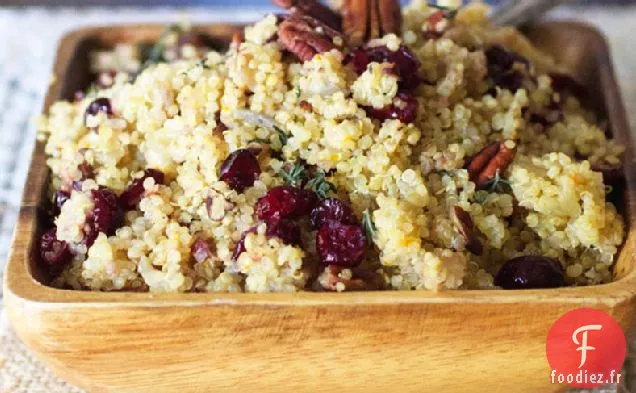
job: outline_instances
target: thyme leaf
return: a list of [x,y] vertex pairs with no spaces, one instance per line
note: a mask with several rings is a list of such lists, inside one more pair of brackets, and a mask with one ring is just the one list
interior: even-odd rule
[[281,172],[281,175],[285,181],[287,183],[295,187],[300,187],[303,181],[307,176],[306,171],[304,165],[300,163],[296,163],[292,169],[288,172],[283,169]]
[[486,184],[486,188],[492,193],[509,194],[513,193],[509,182],[501,177],[498,169],[493,179]]
[[278,134],[279,139],[282,146],[285,146],[287,143],[289,137],[282,128],[279,127],[275,125],[273,127],[274,129]]
[[376,229],[370,213],[367,208],[363,213],[362,223],[365,233],[368,243],[373,245],[376,234]]
[[326,173],[320,169],[313,178],[307,183],[308,187],[318,195],[320,199],[324,199],[328,198],[329,192],[336,192],[336,186],[332,183],[326,180]]
[[146,58],[140,69],[137,74],[141,73],[145,69],[151,65],[163,62],[165,62],[164,53],[167,47],[166,41],[170,34],[176,33],[178,34],[182,32],[183,30],[181,26],[174,24],[169,26],[161,35],[157,41],[151,46],[149,50]]

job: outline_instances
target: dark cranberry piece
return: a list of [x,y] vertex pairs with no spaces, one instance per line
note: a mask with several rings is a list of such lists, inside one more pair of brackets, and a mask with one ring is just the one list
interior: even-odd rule
[[40,239],[40,255],[43,261],[48,265],[55,268],[60,268],[69,263],[72,259],[72,254],[66,242],[57,239],[56,232],[57,228],[53,227],[42,235]]
[[397,51],[392,51],[385,46],[369,47],[362,47],[354,51],[345,59],[345,63],[352,64],[354,71],[358,74],[362,74],[366,69],[369,63],[374,62],[381,63],[386,62],[395,64],[393,71],[400,79],[400,89],[409,90],[416,88],[420,84],[420,79],[417,74],[420,66],[420,64],[416,57],[406,46],[402,45]]
[[311,213],[311,223],[314,228],[320,228],[325,223],[329,221],[333,221],[345,224],[355,225],[358,221],[349,205],[335,198],[327,198],[322,201],[315,207]]
[[156,184],[163,184],[165,179],[164,174],[160,171],[153,169],[147,169],[142,177],[134,180],[119,197],[120,204],[125,208],[130,209],[134,208],[141,200],[145,190],[143,184],[147,178],[153,178]]
[[[82,162],[82,163],[78,165],[78,170],[80,171],[81,175],[81,180],[90,179],[94,178],[95,174],[94,169],[91,165],[86,162]],[[81,191],[81,186],[80,189]]]
[[58,190],[55,194],[53,204],[52,212],[54,216],[58,216],[61,211],[61,209],[63,205],[70,197],[70,192],[69,192],[62,190]]
[[413,122],[417,115],[418,103],[416,99],[404,93],[399,93],[393,101],[393,104],[380,109],[376,109],[372,107],[365,107],[365,111],[369,117],[381,120],[393,119],[397,119],[406,124]]
[[123,211],[119,205],[117,195],[111,190],[101,185],[99,189],[90,191],[93,199],[94,206],[91,218],[88,222],[89,229],[85,235],[87,248],[92,245],[100,232],[102,232],[108,235],[112,235],[116,229],[120,226],[123,221]]
[[586,87],[578,82],[570,76],[566,74],[558,73],[550,73],[549,75],[552,80],[552,84],[553,90],[561,94],[572,94],[577,98],[581,100],[585,99],[588,95],[588,91]]
[[592,165],[592,170],[597,172],[601,172],[603,176],[603,181],[605,185],[609,185],[614,186],[618,185],[624,182],[624,169],[622,165],[613,165],[605,163],[597,163]]
[[277,237],[282,240],[286,244],[299,246],[301,243],[301,234],[299,226],[295,222],[288,220],[281,220],[279,221],[267,222],[267,226],[266,235],[269,238],[273,237]]
[[203,239],[197,239],[191,246],[191,254],[196,261],[200,263],[208,259],[213,255],[210,249],[208,242]]
[[112,106],[110,101],[108,98],[100,97],[91,102],[86,109],[85,114],[85,119],[87,115],[96,116],[100,111],[111,117],[113,114]]
[[[277,237],[283,241],[283,243],[291,245],[301,245],[301,234],[300,229],[295,222],[287,220],[280,220],[265,223],[267,227],[266,231],[266,235],[268,238],[273,237]],[[236,245],[232,258],[235,262],[243,251],[245,251],[245,237],[250,233],[256,233],[257,227],[252,227],[243,233],[240,240]]]
[[[523,57],[518,55],[513,52],[507,50],[499,45],[495,45],[485,50],[488,66],[488,74],[495,86],[515,92],[523,86],[525,79],[524,74],[518,70],[513,69],[514,63],[523,63],[528,69],[529,65],[529,61]],[[494,89],[490,89],[488,93],[494,96]]]
[[328,265],[335,265],[347,267],[355,267],[361,263],[365,252],[366,238],[360,226],[344,224],[334,221],[329,221],[322,225],[317,233],[316,242],[316,248],[322,263]]
[[256,156],[249,149],[239,149],[230,154],[223,163],[220,170],[220,178],[232,189],[241,192],[247,188],[252,186],[261,173],[261,170]]
[[498,273],[494,281],[495,285],[499,286],[505,289],[527,289],[550,288],[561,287],[565,285],[563,266],[556,260],[551,258],[536,256],[522,256],[510,260],[504,264]]
[[317,203],[318,199],[316,195],[313,191],[301,189],[288,185],[284,185],[271,188],[266,195],[259,199],[256,205],[256,213],[258,218],[262,220],[271,221],[279,220],[283,218],[294,218],[303,216],[309,214]]

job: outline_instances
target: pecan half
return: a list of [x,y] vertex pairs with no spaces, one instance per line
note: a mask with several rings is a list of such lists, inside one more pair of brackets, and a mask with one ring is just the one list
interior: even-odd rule
[[386,34],[392,33],[399,34],[401,29],[402,18],[399,0],[344,0],[342,8],[343,17],[342,22],[343,31],[349,44],[353,46],[359,46],[368,40],[381,37]]
[[272,0],[273,3],[278,6],[289,10],[293,13],[310,16],[320,21],[335,30],[340,30],[341,28],[342,19],[340,15],[328,7],[317,0]]
[[330,265],[323,271],[313,284],[313,290],[318,291],[351,291],[374,290],[382,290],[386,285],[385,279],[380,273],[362,268],[355,268],[351,269],[351,277],[344,276],[340,273],[346,268]]
[[483,251],[483,247],[476,235],[473,222],[471,217],[464,209],[456,205],[451,209],[451,218],[457,230],[466,241],[466,249],[476,255],[482,255]]
[[336,48],[334,42],[334,38],[341,36],[338,32],[317,20],[311,17],[304,15],[293,14],[280,24],[278,32],[279,40],[288,50],[304,62],[312,59],[316,54],[326,52]]
[[470,179],[475,183],[477,189],[483,189],[499,175],[503,173],[513,161],[516,153],[516,144],[512,141],[496,142],[486,147],[473,157],[467,167]]

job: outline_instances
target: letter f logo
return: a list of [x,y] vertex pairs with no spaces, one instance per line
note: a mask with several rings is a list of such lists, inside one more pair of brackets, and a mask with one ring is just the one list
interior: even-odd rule
[[[586,355],[588,350],[594,350],[597,348],[587,345],[588,339],[588,330],[601,330],[602,325],[598,325],[590,325],[582,326],[573,332],[572,339],[575,344],[580,345],[577,349],[577,351],[581,351],[581,362],[578,368],[580,369],[586,362]],[[580,343],[578,339],[577,335],[582,332],[582,338]]]

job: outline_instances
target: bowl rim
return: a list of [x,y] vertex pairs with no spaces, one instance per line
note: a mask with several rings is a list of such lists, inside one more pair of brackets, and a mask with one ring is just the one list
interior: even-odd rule
[[[485,304],[515,304],[550,303],[615,306],[636,299],[636,213],[636,194],[627,201],[626,239],[616,262],[626,258],[630,271],[621,274],[620,278],[610,283],[592,286],[510,291],[498,289],[488,290],[452,290],[436,292],[428,290],[348,292],[341,293],[325,292],[269,293],[191,293],[157,294],[143,292],[99,292],[58,289],[44,285],[35,279],[30,268],[29,260],[33,244],[33,236],[37,229],[37,209],[48,174],[42,141],[37,141],[33,151],[16,227],[14,231],[3,284],[6,297],[21,302],[53,306],[63,306],[74,305],[91,308],[110,307],[147,307],[237,305],[300,306],[331,305],[384,305],[437,303],[442,304],[466,303]],[[600,49],[594,59],[598,63],[600,83],[605,93],[605,105],[616,139],[626,146],[625,160],[626,166],[626,192],[636,189],[636,162],[633,158],[633,147],[627,116],[614,74],[607,41],[595,27],[579,22],[559,21],[540,23],[537,27],[547,28],[566,27],[590,36],[593,45],[599,45]],[[60,41],[54,68],[54,75],[61,76],[67,72],[75,47],[82,39],[105,35],[115,30],[124,31],[138,31],[142,29],[159,33],[165,26],[160,24],[136,24],[82,28],[66,34]],[[43,111],[47,110],[60,94],[62,87],[57,77],[50,86],[44,102]],[[200,28],[238,29],[243,25],[212,23],[193,27]]]

